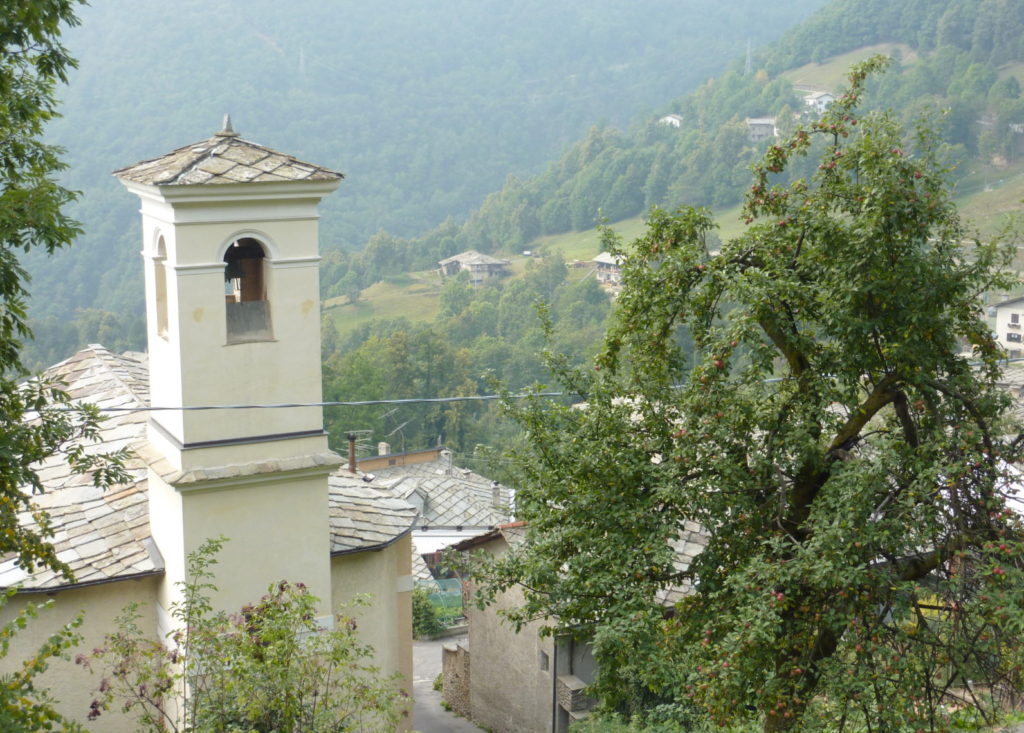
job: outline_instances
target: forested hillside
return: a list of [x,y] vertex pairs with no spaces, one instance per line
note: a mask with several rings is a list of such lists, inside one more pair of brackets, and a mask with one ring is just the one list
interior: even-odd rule
[[[895,58],[888,71],[872,82],[867,106],[891,107],[907,122],[925,115],[945,139],[945,157],[960,164],[952,173],[957,177],[977,168],[1013,173],[1023,167],[1024,105],[1022,98],[1024,3],[1005,0],[887,1],[874,3],[839,0],[757,56],[748,73],[742,58],[727,72],[621,132],[608,125],[596,126],[537,177],[509,180],[463,223],[452,219],[419,238],[402,238],[380,231],[359,254],[331,253],[324,263],[323,284],[328,295],[348,295],[393,273],[430,268],[441,258],[468,248],[509,253],[531,243],[537,236],[593,227],[599,212],[612,221],[639,214],[651,206],[706,205],[720,210],[737,204],[750,184],[749,166],[772,142],[750,142],[745,117],[775,116],[782,133],[809,114],[795,83],[808,77],[820,81],[840,74],[819,62],[847,65],[846,52],[888,50]],[[536,355],[544,346],[540,325],[529,306],[534,298],[557,302],[552,346],[579,363],[589,354],[602,317],[588,305],[588,290],[561,285],[545,294],[523,282],[514,280],[454,297],[448,289],[440,320],[432,326],[376,322],[365,325],[347,339],[327,339],[333,355],[324,369],[333,397],[341,399],[371,398],[398,389],[402,396],[451,395],[487,388],[481,373],[489,369],[514,389],[544,377]],[[411,420],[402,432],[407,438],[429,442],[438,438],[468,453],[478,441],[507,444],[510,439],[492,413],[475,406],[338,411],[331,419],[334,431],[371,426],[379,437]],[[811,175],[813,163],[798,159],[787,172],[787,177]],[[684,119],[680,129],[656,123],[659,116],[671,111]],[[429,385],[423,378],[380,378],[380,374],[432,374]],[[588,321],[576,323],[570,313],[589,313]]]
[[[67,148],[68,184],[85,194],[73,211],[87,230],[76,247],[52,261],[28,260],[34,279],[33,316],[51,319],[38,328],[44,358],[60,358],[78,342],[111,332],[128,336],[109,346],[141,345],[135,336],[142,301],[136,204],[109,175],[111,170],[211,135],[229,111],[243,136],[344,172],[348,180],[323,206],[324,249],[354,250],[381,228],[407,237],[427,230],[451,216],[461,219],[509,175],[529,176],[597,121],[620,124],[713,76],[750,41],[755,48],[779,35],[824,0],[795,0],[777,8],[752,0],[598,0],[586,3],[551,3],[540,0],[452,0],[444,3],[293,0],[287,4],[270,0],[106,0],[81,8],[82,25],[67,32],[64,40],[81,65],[61,93],[64,117],[50,126],[49,138]],[[79,321],[70,323],[79,308],[104,309]]]
[[[601,216],[612,221],[638,215],[654,204],[668,209],[683,204],[728,208],[738,203],[751,166],[769,142],[750,142],[745,118],[774,116],[783,134],[808,110],[802,99],[807,89],[794,89],[794,84],[815,75],[815,64],[855,49],[890,51],[896,63],[873,85],[870,104],[896,110],[906,123],[925,115],[939,129],[959,177],[969,172],[973,163],[1005,169],[1024,155],[1024,3],[1014,0],[837,0],[756,56],[749,71],[739,58],[727,72],[621,132],[611,126],[595,126],[540,175],[526,180],[511,178],[462,224],[449,221],[422,237],[406,240],[379,233],[358,256],[330,260],[326,288],[336,294],[345,277],[366,286],[393,269],[413,269],[469,247],[484,251],[515,251],[538,236],[591,228]],[[679,128],[656,123],[660,113],[680,114],[683,121]],[[806,176],[809,171],[798,168],[788,175]]]

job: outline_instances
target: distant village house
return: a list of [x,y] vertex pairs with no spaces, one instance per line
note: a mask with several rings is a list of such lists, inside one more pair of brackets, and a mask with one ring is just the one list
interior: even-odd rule
[[804,104],[819,114],[824,113],[828,106],[835,101],[835,96],[827,91],[816,91],[804,96]]
[[675,114],[668,114],[658,119],[658,124],[669,126],[676,128],[680,128],[682,126],[683,118],[681,115]]
[[592,260],[595,266],[595,275],[598,283],[607,288],[612,288],[616,289],[620,287],[622,282],[622,274],[621,267],[623,259],[621,255],[613,255],[607,252],[602,252]]
[[1018,297],[998,303],[993,309],[996,320],[995,331],[996,340],[1010,358],[1020,357],[1024,351],[1024,342],[1022,338],[1024,314],[1024,297]]
[[468,272],[471,284],[479,285],[490,279],[500,277],[508,274],[509,260],[498,259],[472,250],[470,250],[443,260],[438,263],[440,274],[444,277],[454,276],[464,271]]
[[779,136],[775,117],[763,117],[761,118],[746,118],[746,122],[748,138],[751,142],[757,143],[772,139]]

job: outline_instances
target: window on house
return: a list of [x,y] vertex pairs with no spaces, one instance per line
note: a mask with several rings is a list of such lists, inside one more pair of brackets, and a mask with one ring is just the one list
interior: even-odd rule
[[549,655],[543,651],[539,651],[539,666],[540,670],[545,671],[549,671]]
[[263,247],[256,239],[242,238],[230,244],[225,254],[225,295],[227,326],[227,340],[229,344],[269,340],[273,338],[271,327],[269,303],[267,299],[266,257]]
[[156,254],[153,260],[156,319],[156,328],[158,335],[165,339],[168,339],[168,316],[166,260],[166,246],[164,237],[160,236],[157,243]]
[[1010,322],[1014,324],[1019,324],[1020,322],[1020,314],[1018,313],[1012,313],[1010,316]]
[[1006,334],[1006,340],[1009,342],[1022,342],[1022,335],[1019,333],[1012,332]]

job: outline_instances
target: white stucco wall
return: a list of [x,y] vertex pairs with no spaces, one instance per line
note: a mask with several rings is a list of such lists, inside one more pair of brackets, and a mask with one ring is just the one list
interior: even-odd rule
[[131,601],[141,602],[139,626],[156,638],[156,592],[159,576],[122,581],[63,591],[50,596],[38,594],[16,595],[0,613],[0,623],[7,623],[28,603],[41,604],[52,598],[53,608],[41,610],[38,618],[32,620],[24,630],[19,631],[6,657],[0,661],[0,674],[12,671],[50,636],[71,620],[80,611],[85,611],[84,622],[79,631],[84,637],[83,641],[71,655],[71,661],[54,660],[47,671],[37,679],[58,700],[57,709],[63,715],[79,722],[91,731],[107,733],[131,733],[138,729],[133,721],[118,710],[109,711],[92,723],[87,720],[90,705],[100,681],[100,675],[91,673],[73,661],[76,653],[90,654],[92,650],[103,645],[105,635],[114,630],[114,620]]
[[[205,405],[316,402],[321,399],[318,226],[317,202],[337,186],[337,181],[252,187],[240,186],[162,187],[127,184],[141,198],[152,397],[154,405]],[[223,253],[233,240],[245,237],[257,238],[266,253],[266,287],[274,340],[227,344]],[[151,417],[181,444],[321,429],[323,423],[319,408],[292,408],[269,411],[194,413],[167,411]],[[167,330],[158,332],[156,270],[158,260],[166,274]],[[162,236],[164,260],[157,246]]]
[[186,556],[209,539],[223,536],[228,539],[216,559],[215,582],[219,589],[213,597],[215,607],[231,612],[264,594],[270,585],[281,580],[304,583],[321,601],[320,614],[331,614],[330,531],[327,480],[325,475],[298,477],[281,474],[256,475],[232,485],[181,492],[151,474],[149,484],[151,531],[166,563],[166,581],[161,589],[161,604],[167,609],[176,597],[175,583],[184,580]]
[[[998,341],[1010,357],[1018,357],[1024,354],[1024,300],[1012,302],[996,309],[996,323],[995,330]],[[1016,315],[1016,322],[1013,321]]]
[[[360,640],[372,646],[375,652],[374,662],[386,676],[396,672],[402,676],[402,684],[411,701],[412,683],[411,537],[406,536],[382,550],[347,554],[331,558],[332,591],[331,601],[334,611],[352,601],[356,595],[370,594],[370,605],[352,609],[351,613],[356,618]],[[400,730],[408,730],[407,724]]]

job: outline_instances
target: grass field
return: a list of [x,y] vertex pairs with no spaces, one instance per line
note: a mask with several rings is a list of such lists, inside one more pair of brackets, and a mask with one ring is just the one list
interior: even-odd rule
[[433,271],[391,277],[364,290],[361,294],[359,302],[354,305],[348,303],[345,297],[332,298],[324,303],[324,315],[332,319],[339,333],[344,334],[373,319],[385,319],[406,318],[413,322],[433,320],[436,315],[441,287],[440,277]]
[[917,58],[916,53],[909,46],[893,43],[883,43],[857,49],[829,59],[822,64],[812,62],[796,69],[782,73],[781,77],[796,85],[805,85],[834,91],[845,84],[847,75],[851,66],[876,54],[890,55],[895,48],[900,50],[903,65],[912,64]]
[[[543,236],[535,240],[525,248],[540,256],[559,252],[568,263],[574,260],[591,260],[602,251],[600,240],[600,233],[596,228],[585,231]],[[628,242],[642,235],[645,227],[644,217],[636,217],[611,224],[611,228]]]
[[1019,223],[1024,209],[1024,161],[1004,168],[994,168],[990,166],[969,174],[958,184],[956,201],[963,217],[977,227],[982,236],[990,236],[999,232],[1015,218]]

